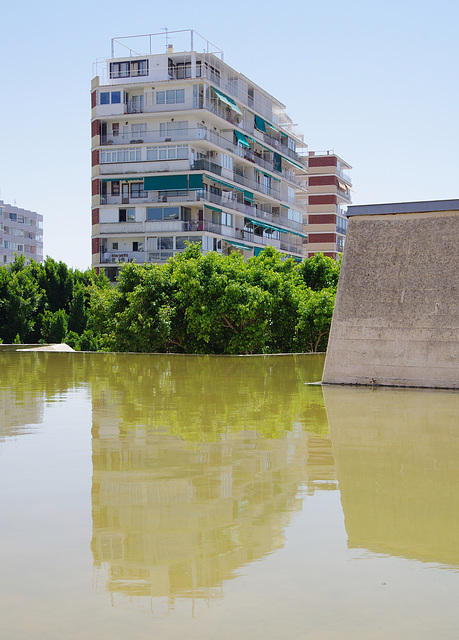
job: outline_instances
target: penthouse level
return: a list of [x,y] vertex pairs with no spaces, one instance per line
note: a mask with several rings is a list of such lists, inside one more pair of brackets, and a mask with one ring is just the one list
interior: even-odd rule
[[[167,33],[167,38],[188,36],[189,46],[178,52],[169,44],[165,53],[152,53],[153,42],[165,37],[163,33],[112,41],[112,57],[97,65],[98,74],[92,81],[91,101],[92,117],[92,243],[93,266],[105,269],[110,278],[116,278],[117,262],[135,260],[139,262],[161,262],[184,248],[186,241],[198,242],[203,252],[213,250],[225,253],[240,251],[246,258],[256,254],[269,244],[300,261],[306,236],[303,230],[307,192],[307,147],[286,112],[283,104],[223,61],[223,53],[193,31]],[[115,56],[116,47],[122,44],[123,57]],[[200,52],[192,47],[200,40]],[[138,53],[142,42],[146,53]]]

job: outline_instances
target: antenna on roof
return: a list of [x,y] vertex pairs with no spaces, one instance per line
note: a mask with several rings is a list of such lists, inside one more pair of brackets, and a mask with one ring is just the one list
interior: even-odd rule
[[171,46],[173,45],[169,45],[169,32],[167,27],[163,27],[162,30],[166,31],[165,32],[166,48],[166,52],[170,53],[169,48]]

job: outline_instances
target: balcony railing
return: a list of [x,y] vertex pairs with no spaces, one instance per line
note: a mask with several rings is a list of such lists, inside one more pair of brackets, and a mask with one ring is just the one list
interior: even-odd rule
[[[228,108],[221,108],[216,101],[201,97],[196,100],[192,106],[188,107],[183,106],[183,111],[190,109],[204,109],[219,116],[231,124],[239,127],[249,134],[254,135],[258,137],[258,132],[255,132],[252,118],[247,121],[238,113]],[[260,133],[260,139],[266,144],[270,145],[280,152],[283,153],[297,162],[305,165],[306,159],[270,135]],[[165,105],[138,105],[130,107],[126,104],[124,110],[128,113],[159,113],[165,111]],[[106,136],[108,145],[113,136]],[[136,136],[136,139],[143,138],[143,135]],[[271,118],[265,115],[269,120]]]
[[[158,203],[179,204],[187,204],[191,202],[201,202],[204,204],[208,202],[242,214],[247,217],[257,218],[266,222],[272,222],[288,228],[300,231],[303,229],[302,223],[297,222],[279,213],[273,213],[270,211],[254,205],[249,205],[234,199],[227,198],[204,190],[197,190],[195,191],[184,191],[177,195],[170,195],[157,192],[145,192],[149,195],[141,198],[130,198],[128,203],[125,202],[121,195],[115,196],[108,195],[104,196],[104,200],[102,204],[114,205],[129,204],[154,204]],[[137,231],[137,226],[144,223],[132,222],[125,222],[126,229]],[[171,225],[176,225],[179,221],[170,222]],[[120,223],[109,223],[118,225]],[[154,224],[151,222],[146,224]]]
[[[303,186],[303,180],[306,176],[302,178],[297,177],[292,170],[284,169],[280,172],[275,169],[273,160],[267,160],[253,151],[234,144],[233,141],[213,131],[200,128],[194,128],[185,130],[170,132],[166,135],[158,130],[137,132],[130,134],[122,134],[115,136],[101,136],[101,145],[120,145],[150,143],[181,142],[192,142],[207,141],[221,148],[253,163],[299,186]],[[215,163],[210,163],[216,166],[216,172],[221,171],[221,167]]]

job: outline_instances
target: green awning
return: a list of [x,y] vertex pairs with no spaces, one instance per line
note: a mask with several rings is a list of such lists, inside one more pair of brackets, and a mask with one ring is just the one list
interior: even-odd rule
[[272,129],[277,132],[278,132],[278,129],[269,123],[270,122],[265,121],[265,124]]
[[288,233],[288,231],[271,224],[262,222],[256,219],[248,218],[246,216],[245,220],[250,222],[256,226],[273,230],[278,231],[282,233]]
[[246,191],[244,190],[243,192],[245,201],[246,200],[252,201],[254,200],[254,196],[252,192]]
[[244,192],[243,190],[235,186],[229,184],[206,174],[205,173],[205,177],[210,180],[228,188],[228,189],[240,191],[240,192]]
[[275,151],[273,155],[274,159],[274,170],[280,172],[282,172],[282,156],[276,152]]
[[237,248],[249,251],[252,250],[253,247],[248,246],[238,242],[226,240],[225,238],[225,242]]
[[294,161],[289,157],[287,156],[283,156],[286,161],[287,161],[296,167],[304,171],[306,171],[306,168],[303,166]]
[[206,208],[219,213],[222,213],[222,210],[218,208],[205,204],[205,208]]
[[225,103],[231,108],[238,113],[242,115],[242,112],[236,103],[233,99],[227,96],[217,89],[213,87],[211,87],[216,94],[219,98],[219,99]]
[[239,143],[247,148],[250,148],[250,146],[246,138],[243,134],[236,130],[234,130],[234,135],[235,133],[236,138]]
[[189,185],[189,189],[192,190],[202,189],[203,185],[203,174],[189,174],[188,179]]
[[154,176],[144,177],[144,190],[148,191],[153,190],[188,190],[188,175],[183,175]]
[[266,133],[266,123],[260,116],[256,115],[255,116],[255,127],[260,131],[263,133]]

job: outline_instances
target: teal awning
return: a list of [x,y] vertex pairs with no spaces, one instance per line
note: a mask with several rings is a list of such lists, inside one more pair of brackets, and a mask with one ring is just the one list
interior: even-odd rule
[[188,178],[189,186],[189,190],[193,190],[202,189],[203,185],[203,174],[189,174]]
[[245,193],[243,190],[235,186],[229,184],[206,174],[205,177],[210,180],[223,186],[227,187],[228,189],[240,191]]
[[273,155],[274,161],[274,170],[280,172],[282,172],[282,156],[276,152],[275,151]]
[[250,148],[250,146],[246,138],[243,134],[236,130],[234,130],[234,133],[238,142],[242,145],[247,148]]
[[245,221],[249,221],[250,222],[256,226],[273,230],[278,231],[282,233],[288,233],[288,231],[271,224],[262,222],[256,219],[249,218],[245,218]]
[[289,157],[287,156],[283,156],[286,161],[287,161],[296,167],[304,171],[306,171],[306,168],[303,166],[294,161]]
[[238,242],[226,240],[225,238],[225,242],[237,248],[249,251],[252,250],[252,247],[248,246]]
[[256,115],[255,116],[255,127],[260,131],[264,133],[266,133],[266,123],[260,116]]
[[217,89],[213,87],[212,88],[213,90],[219,98],[219,99],[225,103],[231,108],[238,113],[242,115],[242,112],[236,103],[233,99],[227,96]]
[[278,132],[278,129],[269,123],[270,122],[265,121],[265,124],[272,129],[277,132]]
[[152,176],[144,177],[144,190],[148,191],[153,190],[188,190],[188,174],[183,175]]
[[244,190],[243,192],[245,201],[246,200],[252,201],[254,200],[254,196],[252,192],[246,191]]
[[222,209],[217,208],[209,205],[205,204],[205,208],[206,208],[219,213],[222,213]]

